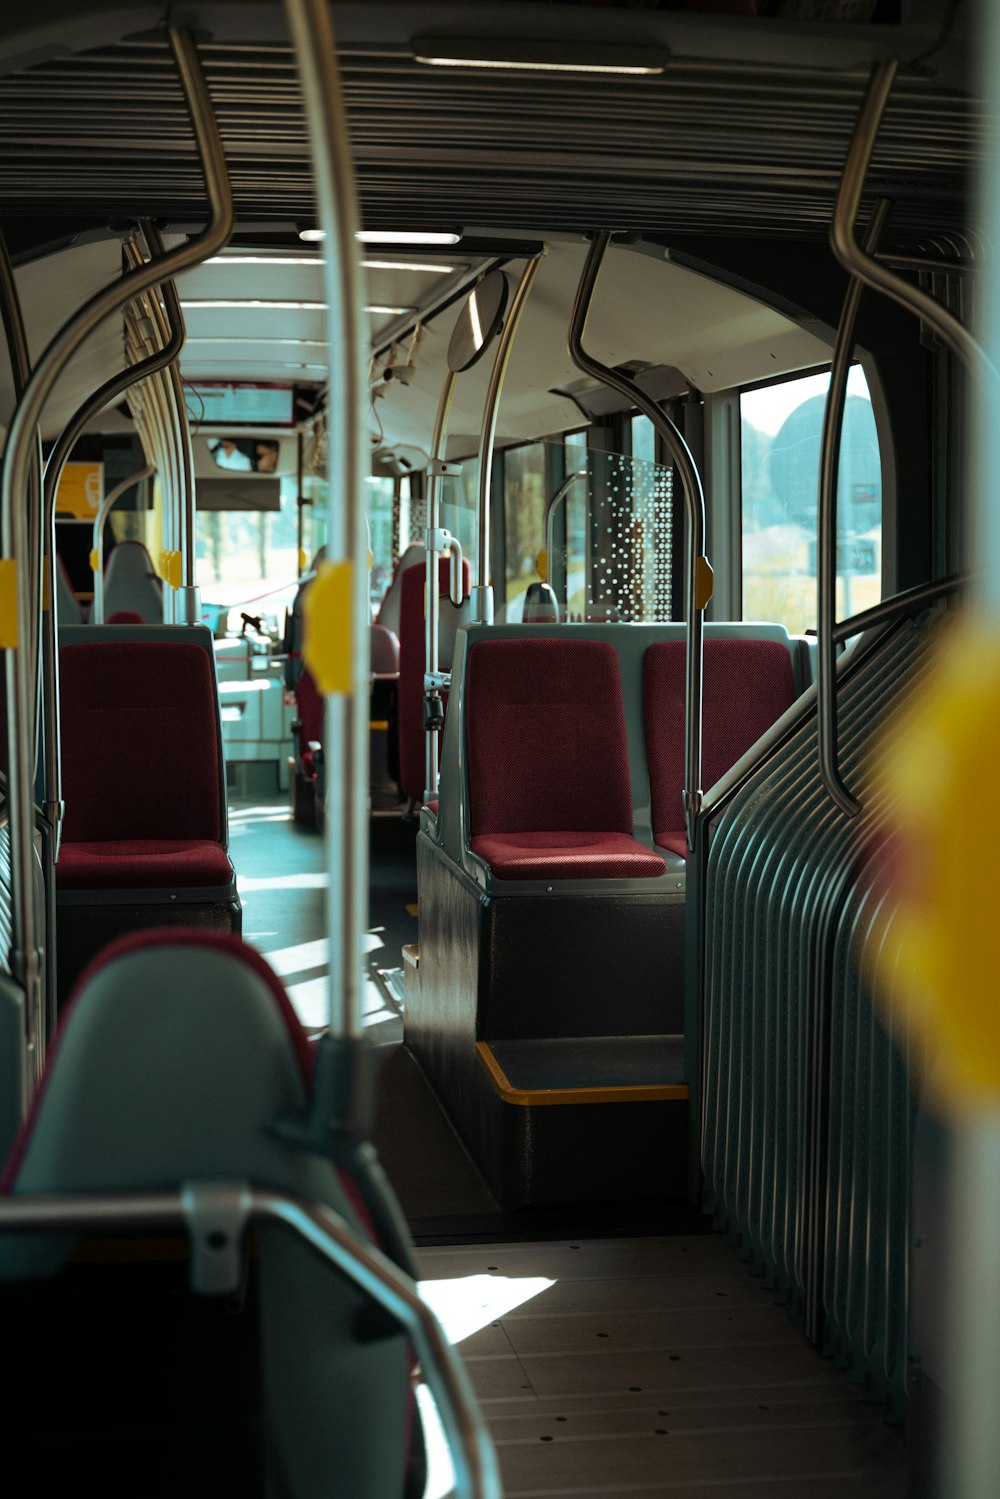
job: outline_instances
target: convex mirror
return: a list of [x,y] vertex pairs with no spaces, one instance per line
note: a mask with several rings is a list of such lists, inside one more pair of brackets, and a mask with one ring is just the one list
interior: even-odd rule
[[501,328],[509,299],[509,283],[505,274],[498,270],[490,273],[477,283],[467,298],[453,330],[449,344],[447,358],[449,369],[456,374],[469,369],[477,362]]

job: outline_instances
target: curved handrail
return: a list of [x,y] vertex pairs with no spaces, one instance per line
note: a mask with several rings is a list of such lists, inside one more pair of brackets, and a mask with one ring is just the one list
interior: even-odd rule
[[[63,812],[61,777],[59,688],[56,556],[56,509],[58,490],[63,471],[77,440],[90,421],[135,384],[154,375],[178,357],[184,345],[185,327],[177,294],[171,280],[161,286],[166,308],[166,342],[159,348],[115,374],[78,407],[57,440],[46,461],[43,479],[43,524],[46,541],[46,585],[50,608],[44,611],[42,632],[45,813],[52,829],[55,851],[58,858],[59,828]],[[152,258],[164,251],[159,234],[147,219],[140,223]],[[125,242],[126,254],[133,270],[144,263],[133,238]],[[103,609],[103,575],[95,576],[95,612],[100,595]],[[103,559],[103,534],[94,542]],[[152,306],[160,307],[156,297],[151,297]],[[122,492],[120,485],[114,498]]]
[[[211,216],[205,229],[161,258],[131,271],[93,295],[57,332],[38,361],[12,419],[0,483],[0,535],[4,559],[16,563],[31,555],[27,516],[21,498],[28,489],[32,445],[45,402],[75,352],[101,322],[145,290],[219,252],[229,238],[234,221],[234,209],[221,140],[193,41],[189,34],[171,26],[167,32],[204,173]],[[24,647],[32,638],[31,600],[28,588],[15,588],[18,649],[8,649],[6,663],[9,800],[14,813],[11,823],[11,853],[15,935],[12,968],[26,995],[30,1045],[35,1045],[36,1076],[44,1049],[44,1017],[40,1002],[40,955],[35,948],[31,798],[30,730],[37,660]]]
[[951,313],[920,287],[904,280],[857,242],[856,225],[866,178],[877,135],[897,71],[897,61],[889,60],[874,65],[848,153],[836,202],[830,234],[831,248],[839,263],[853,276],[871,288],[881,292],[928,323],[953,352],[972,370],[997,375],[984,350],[968,329]]
[[701,720],[703,652],[703,615],[712,593],[712,571],[704,552],[705,530],[705,503],[701,480],[693,455],[678,428],[660,407],[628,377],[596,360],[584,350],[582,342],[600,267],[612,236],[603,230],[592,238],[573,309],[569,337],[569,353],[578,368],[619,392],[649,418],[676,465],[685,499],[687,521],[686,614],[685,773],[684,802],[688,848],[693,850],[701,801]]
[[472,591],[471,621],[475,623],[492,624],[494,617],[493,591],[490,581],[491,517],[491,495],[493,460],[500,398],[519,324],[536,275],[548,249],[544,248],[529,259],[525,266],[501,333],[486,395],[480,440],[478,485],[479,497],[478,554],[477,579]]
[[836,644],[841,644],[866,631],[891,624],[966,586],[970,579],[968,573],[958,573],[928,583],[917,585],[848,618],[836,624],[833,630],[833,638]]
[[[839,320],[824,411],[821,446],[818,516],[817,585],[818,611],[818,737],[821,779],[832,800],[849,816],[857,815],[861,807],[844,783],[839,770],[837,747],[836,646],[833,634],[836,622],[836,584],[837,500],[840,446],[848,378],[854,346],[856,319],[862,291],[862,281],[851,276]],[[877,201],[866,233],[865,254],[874,252],[891,208],[887,199]]]
[[572,485],[578,480],[587,476],[588,470],[585,466],[566,477],[555,490],[547,503],[543,522],[543,526],[548,564],[548,580],[551,586],[552,578],[552,562],[554,551],[555,523],[555,512],[565,500]]
[[104,624],[104,528],[107,518],[118,499],[131,488],[153,475],[157,471],[153,465],[148,464],[117,484],[104,499],[93,524],[93,535],[92,542],[95,565],[94,570],[94,591],[92,623]]
[[189,1181],[178,1191],[44,1195],[10,1194],[0,1201],[0,1233],[46,1233],[187,1231],[192,1241],[193,1264],[197,1268],[204,1218],[219,1204],[221,1232],[239,1247],[248,1224],[280,1224],[299,1236],[399,1324],[413,1344],[425,1380],[434,1397],[454,1461],[459,1499],[500,1499],[501,1489],[495,1451],[479,1412],[469,1379],[434,1312],[422,1299],[414,1281],[378,1249],[360,1237],[335,1209],[277,1189],[257,1188],[246,1182],[214,1182],[202,1184]]

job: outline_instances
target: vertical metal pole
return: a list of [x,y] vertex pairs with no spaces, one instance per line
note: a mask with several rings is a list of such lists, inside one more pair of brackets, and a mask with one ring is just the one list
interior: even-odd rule
[[569,331],[569,352],[577,367],[621,393],[648,418],[664,444],[679,474],[685,501],[688,528],[686,570],[686,626],[685,755],[684,804],[688,848],[693,850],[701,798],[701,725],[704,611],[712,596],[712,571],[705,553],[705,505],[700,473],[682,434],[665,412],[626,376],[594,359],[582,346],[600,267],[612,236],[607,231],[594,235],[580,280]]
[[352,575],[350,638],[344,645],[351,659],[351,692],[326,698],[326,761],[331,773],[327,791],[328,919],[330,942],[330,1026],[332,1035],[354,1039],[361,1034],[362,935],[367,925],[368,847],[368,772],[369,612],[366,586],[367,552],[362,470],[365,372],[362,343],[361,279],[356,250],[358,212],[348,131],[329,9],[324,0],[285,0],[286,14],[295,51],[311,144],[319,223],[325,231],[324,279],[330,364],[329,433],[329,513],[328,554],[333,564],[346,563]]
[[93,623],[104,624],[103,562],[104,550],[104,528],[108,517],[118,499],[129,490],[154,474],[156,469],[150,464],[121,481],[105,498],[93,525],[93,549],[97,556],[98,565],[94,575],[95,579],[94,599],[91,619]]
[[[841,810],[853,817],[861,807],[844,783],[839,770],[837,742],[836,664],[837,498],[840,450],[847,383],[854,346],[856,318],[863,286],[855,276],[850,278],[836,335],[822,432],[818,508],[817,592],[818,606],[818,735],[821,777],[828,793]],[[873,254],[891,208],[888,200],[880,199],[874,208],[865,239],[865,253]]]
[[23,498],[30,484],[30,468],[38,445],[35,435],[46,400],[72,356],[102,320],[163,279],[219,251],[228,239],[233,223],[233,208],[222,146],[193,43],[187,34],[171,28],[167,33],[181,80],[205,176],[212,218],[205,230],[164,256],[161,262],[130,272],[94,295],[56,334],[40,358],[15,410],[5,450],[0,491],[0,527],[4,556],[15,576],[17,644],[6,651],[8,768],[14,920],[12,972],[26,994],[28,1046],[39,1068],[44,1051],[44,1025],[34,899],[34,825],[30,744],[37,664],[29,652],[33,634],[31,588],[25,585],[23,570],[31,553]]
[[[441,467],[446,460],[447,434],[457,377],[455,372],[448,368],[439,397],[431,443],[431,452],[427,472],[427,508],[425,542],[425,676],[429,677],[439,672],[439,555],[433,542],[440,528],[440,489]],[[437,795],[439,776],[439,737],[437,732],[428,729],[425,734],[425,800]],[[441,697],[435,688],[424,693],[424,699]]]
[[474,623],[492,624],[494,619],[494,599],[490,576],[491,527],[491,491],[494,447],[500,399],[512,348],[520,320],[536,274],[547,251],[543,250],[527,262],[501,334],[486,396],[479,454],[479,524],[477,581],[472,590],[471,618]]
[[304,552],[304,435],[300,430],[297,435],[297,484],[296,501],[297,513],[296,517],[297,529],[297,571],[300,576],[306,571],[306,560]]

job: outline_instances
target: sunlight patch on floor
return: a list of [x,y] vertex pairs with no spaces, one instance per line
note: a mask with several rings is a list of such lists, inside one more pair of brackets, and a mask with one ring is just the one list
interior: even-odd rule
[[303,872],[284,876],[250,877],[238,876],[238,886],[241,895],[264,891],[286,891],[327,889],[329,884],[328,875],[324,872]]
[[509,1277],[496,1274],[480,1274],[452,1279],[420,1281],[419,1288],[422,1299],[432,1308],[442,1325],[451,1344],[456,1345],[552,1287],[556,1281],[542,1277]]

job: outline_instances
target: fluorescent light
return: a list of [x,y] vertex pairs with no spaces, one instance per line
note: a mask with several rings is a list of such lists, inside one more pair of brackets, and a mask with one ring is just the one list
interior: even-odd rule
[[326,311],[326,303],[316,301],[294,301],[247,299],[195,299],[181,302],[182,309],[229,309],[238,310],[249,309]]
[[415,312],[417,308],[410,306],[397,306],[372,304],[365,307],[364,311],[369,314],[393,316],[400,316],[409,314]]
[[434,231],[388,230],[373,229],[359,231],[355,237],[364,244],[408,244],[430,246],[449,246],[458,244],[462,238],[461,233],[453,231]]
[[634,76],[660,76],[665,70],[669,55],[665,49],[657,47],[621,47],[569,42],[561,40],[503,41],[468,39],[416,38],[411,45],[415,61],[432,66]]
[[[458,244],[462,237],[459,231],[446,231],[383,230],[360,230],[355,236],[358,241],[368,244],[410,245],[436,247],[452,246]],[[325,239],[325,230],[314,227],[299,228],[298,235],[302,241],[320,243]]]
[[388,270],[403,270],[433,273],[447,273],[458,268],[453,264],[441,264],[410,262],[403,260],[366,260],[362,261],[362,265],[365,269]]
[[198,344],[242,344],[251,343],[268,347],[274,346],[315,347],[328,347],[327,340],[309,339],[277,338],[254,336],[236,337],[238,336],[200,337],[187,337],[185,345]]
[[269,265],[322,267],[323,261],[319,255],[305,256],[286,255],[278,253],[272,254],[228,254],[224,253],[206,260],[204,265]]

